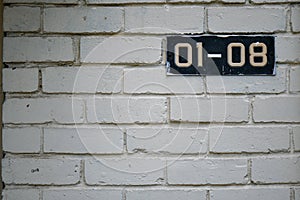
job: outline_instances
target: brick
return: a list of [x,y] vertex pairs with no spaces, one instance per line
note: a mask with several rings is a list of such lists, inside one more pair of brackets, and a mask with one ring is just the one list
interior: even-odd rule
[[43,80],[43,91],[50,93],[117,93],[121,92],[121,84],[123,72],[122,68],[114,67],[104,67],[100,66],[98,67],[82,66],[78,68],[76,67],[50,67],[42,70]]
[[22,31],[26,32],[28,31],[32,32],[39,31],[40,29],[40,8],[36,7],[30,7],[21,6],[17,7],[4,7],[3,16],[4,14],[3,23],[3,27],[4,31],[8,31],[17,32]]
[[[239,33],[246,32],[244,33],[253,32],[267,32],[271,33],[273,32],[284,31],[286,27],[286,12],[284,8],[257,8],[245,7],[243,8],[239,7],[228,7],[224,8],[208,8],[208,28],[210,32],[221,33],[219,32],[233,33],[231,32]],[[239,16],[238,18],[235,16]]]
[[125,69],[124,76],[124,93],[133,93],[138,94],[143,93],[166,94],[199,94],[204,92],[204,84],[202,78],[195,76],[184,77],[182,76],[167,76],[165,68],[135,68],[131,69]]
[[3,131],[3,150],[8,152],[19,153],[36,153],[40,152],[40,142],[41,132],[40,128],[30,127],[26,127],[22,128],[4,128]]
[[177,184],[182,185],[192,185],[215,184],[242,184],[247,182],[246,178],[247,174],[247,160],[241,159],[196,159],[194,160],[184,160],[168,161],[167,169],[168,179],[168,183],[173,185]]
[[300,21],[299,23],[300,15],[300,8],[299,6],[297,7],[293,7],[291,11],[291,18],[292,28],[293,32],[300,32]]
[[129,200],[139,200],[143,199],[152,200],[160,200],[165,199],[180,200],[187,199],[192,200],[196,200],[205,199],[206,197],[206,193],[204,190],[188,189],[158,189],[152,190],[146,189],[148,190],[142,189],[131,189],[126,191],[126,199]]
[[203,97],[170,97],[170,118],[172,121],[191,122],[237,122],[248,121],[248,100],[245,98],[229,98],[213,97],[209,98]]
[[55,4],[77,4],[78,2],[78,0],[4,0],[4,3],[38,3]]
[[30,200],[39,200],[39,190],[35,189],[31,189],[25,188],[27,189],[12,189],[4,190],[3,193],[3,200],[25,200],[23,199]]
[[210,128],[209,133],[210,137],[209,141],[210,151],[217,153],[231,153],[254,152],[263,152],[284,151],[288,151],[289,147],[289,131],[287,127],[221,127],[215,128]]
[[80,153],[103,154],[122,153],[123,149],[123,133],[120,129],[104,128],[57,128],[45,128],[44,131],[44,152],[51,153]]
[[300,90],[300,68],[298,67],[292,67],[290,70],[290,91],[293,92],[299,92]]
[[290,157],[267,158],[257,158],[252,160],[252,180],[256,183],[295,183],[300,181],[300,174],[298,173],[300,169],[300,157],[292,156]]
[[294,142],[294,146],[296,151],[300,151],[300,127],[293,127],[293,132]]
[[300,37],[294,36],[295,37],[285,36],[279,36],[275,38],[275,43],[276,61],[279,62],[300,62],[300,56],[299,58],[300,50]]
[[97,37],[85,37],[81,38],[81,47],[80,52],[81,58],[81,62],[86,63],[124,63],[141,64],[156,63],[160,62],[161,58],[161,45],[162,39],[158,37],[141,37],[137,36],[133,37],[125,36],[100,37]]
[[48,37],[44,38],[38,37],[5,37],[3,43],[4,47],[3,56],[4,62],[27,62],[31,61],[31,62],[54,61],[74,61],[74,56],[72,44],[72,39],[64,37]]
[[87,3],[90,4],[119,4],[136,3],[157,3],[161,2],[162,3],[166,3],[166,0],[87,0]]
[[31,68],[25,69],[19,68],[15,69],[9,68],[4,68],[3,71],[3,91],[6,92],[33,92],[38,90],[39,78],[39,73],[37,68]]
[[70,189],[50,190],[45,190],[43,193],[43,200],[71,200],[69,199],[76,200],[84,200],[99,199],[103,199],[118,200],[122,199],[122,190],[112,189],[84,189],[80,188],[82,189]]
[[121,8],[113,7],[98,8],[94,7],[92,8],[88,7],[78,7],[76,8],[49,8],[45,9],[44,20],[44,28],[45,32],[53,32],[62,33],[66,32],[79,33],[109,33],[118,32],[122,30],[123,24],[123,12]]
[[195,153],[207,153],[207,145],[208,139],[207,130],[203,129],[187,129],[179,128],[181,129],[167,128],[144,128],[129,128],[127,131],[127,148],[130,153],[142,151],[142,152],[146,153],[150,152],[159,153],[165,152],[170,153],[184,154]]
[[248,189],[217,189],[213,190],[210,192],[211,196],[210,200],[241,200],[239,199],[248,200],[259,199],[276,200],[289,199],[290,197],[290,189],[288,188],[273,188],[275,189],[270,188],[250,189],[246,188]]
[[169,3],[180,3],[178,2],[183,3],[191,3],[189,2],[196,3],[208,3],[214,1],[212,0],[168,0]]
[[151,98],[140,97],[140,98],[133,97],[127,98],[97,98],[93,99],[87,99],[87,118],[88,122],[111,123],[162,123],[166,122],[167,116],[167,105],[166,98],[155,97]]
[[295,200],[300,200],[300,188],[296,188],[295,191]]
[[253,106],[254,114],[253,113],[254,121],[257,122],[299,122],[300,120],[300,98],[297,96],[270,96],[266,97],[262,96],[259,96],[255,98]]
[[247,1],[243,0],[222,0],[222,2],[227,3],[236,3],[234,4],[240,3],[244,3]]
[[204,12],[204,8],[199,6],[145,6],[141,7],[125,7],[125,32],[144,33],[203,33]]
[[271,3],[269,4],[274,3],[288,3],[299,2],[299,0],[251,0],[252,3],[259,4],[266,4]]
[[18,158],[5,158],[2,163],[3,165],[3,180],[5,184],[18,184],[41,185],[66,185],[75,184],[79,182],[80,176],[79,174],[80,170],[80,161],[75,160],[59,159],[50,159]]
[[66,98],[62,97],[63,98],[29,98],[19,99],[15,98],[11,99],[7,99],[4,103],[3,108],[3,123],[43,123],[48,122],[71,123],[83,122],[84,102],[77,99]]
[[117,158],[113,159],[109,159],[87,160],[85,163],[85,173],[86,183],[89,185],[154,185],[161,184],[164,179],[164,173],[165,161],[158,159],[129,158]]
[[276,76],[206,76],[207,85],[207,89],[209,93],[236,93],[234,94],[241,93],[279,93],[283,93],[286,89],[286,70],[282,68],[278,68]]

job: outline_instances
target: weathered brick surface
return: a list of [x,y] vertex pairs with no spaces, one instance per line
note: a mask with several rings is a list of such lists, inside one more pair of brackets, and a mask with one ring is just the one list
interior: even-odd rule
[[[4,27],[2,84],[4,93],[3,107],[2,154],[3,200],[88,200],[92,199],[131,200],[166,200],[242,200],[300,200],[299,184],[300,120],[299,98],[300,86],[300,41],[299,0],[4,0]],[[236,35],[275,36],[276,76],[172,76],[166,73],[166,38],[172,35],[188,37],[199,35],[212,35],[225,36]],[[249,49],[245,48],[246,60],[249,60]],[[193,47],[194,55],[197,49]]]

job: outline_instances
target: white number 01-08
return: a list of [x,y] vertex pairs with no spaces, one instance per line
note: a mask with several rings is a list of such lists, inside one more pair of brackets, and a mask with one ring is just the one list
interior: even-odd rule
[[[240,67],[244,66],[245,62],[245,48],[244,44],[240,43],[230,43],[227,47],[227,60],[228,64],[232,67]],[[267,63],[267,47],[264,43],[256,42],[257,43],[252,43],[249,47],[249,54],[250,54],[249,58],[250,64],[254,67],[264,67]],[[192,48],[191,44],[187,43],[177,43],[175,46],[175,64],[179,67],[190,67],[192,64]],[[202,67],[203,65],[203,49],[202,44],[201,42],[196,44],[197,49],[198,53],[197,55],[198,59],[198,67]],[[233,62],[232,55],[233,48],[239,48],[240,50],[240,61],[238,62]],[[180,56],[179,51],[180,53],[180,48],[186,48],[187,52],[187,59],[186,57],[187,62],[182,63],[179,58]],[[256,52],[255,49],[256,47],[261,48],[261,52]],[[255,58],[261,58],[261,61],[255,61]]]

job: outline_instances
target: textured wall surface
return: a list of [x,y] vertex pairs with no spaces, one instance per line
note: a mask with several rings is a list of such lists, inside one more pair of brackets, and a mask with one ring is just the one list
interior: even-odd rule
[[[4,50],[3,89],[5,93],[3,108],[3,170],[2,175],[5,186],[3,200],[142,200],[261,200],[300,200],[300,0],[114,0],[4,0]],[[179,35],[184,33],[207,35],[276,35],[275,43],[277,76],[207,76],[167,76],[164,68],[166,40],[167,35]]]

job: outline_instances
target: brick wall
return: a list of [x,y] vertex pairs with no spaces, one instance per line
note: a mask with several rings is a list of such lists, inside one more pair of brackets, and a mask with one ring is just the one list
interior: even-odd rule
[[[166,0],[69,0],[4,0],[4,50],[3,89],[5,96],[3,107],[3,157],[2,175],[5,186],[3,200],[78,200],[99,199],[120,200],[157,199],[192,200],[300,200],[300,9],[299,0]],[[167,76],[164,68],[165,36],[184,33],[215,35],[275,35],[277,76],[235,76],[231,77]]]

